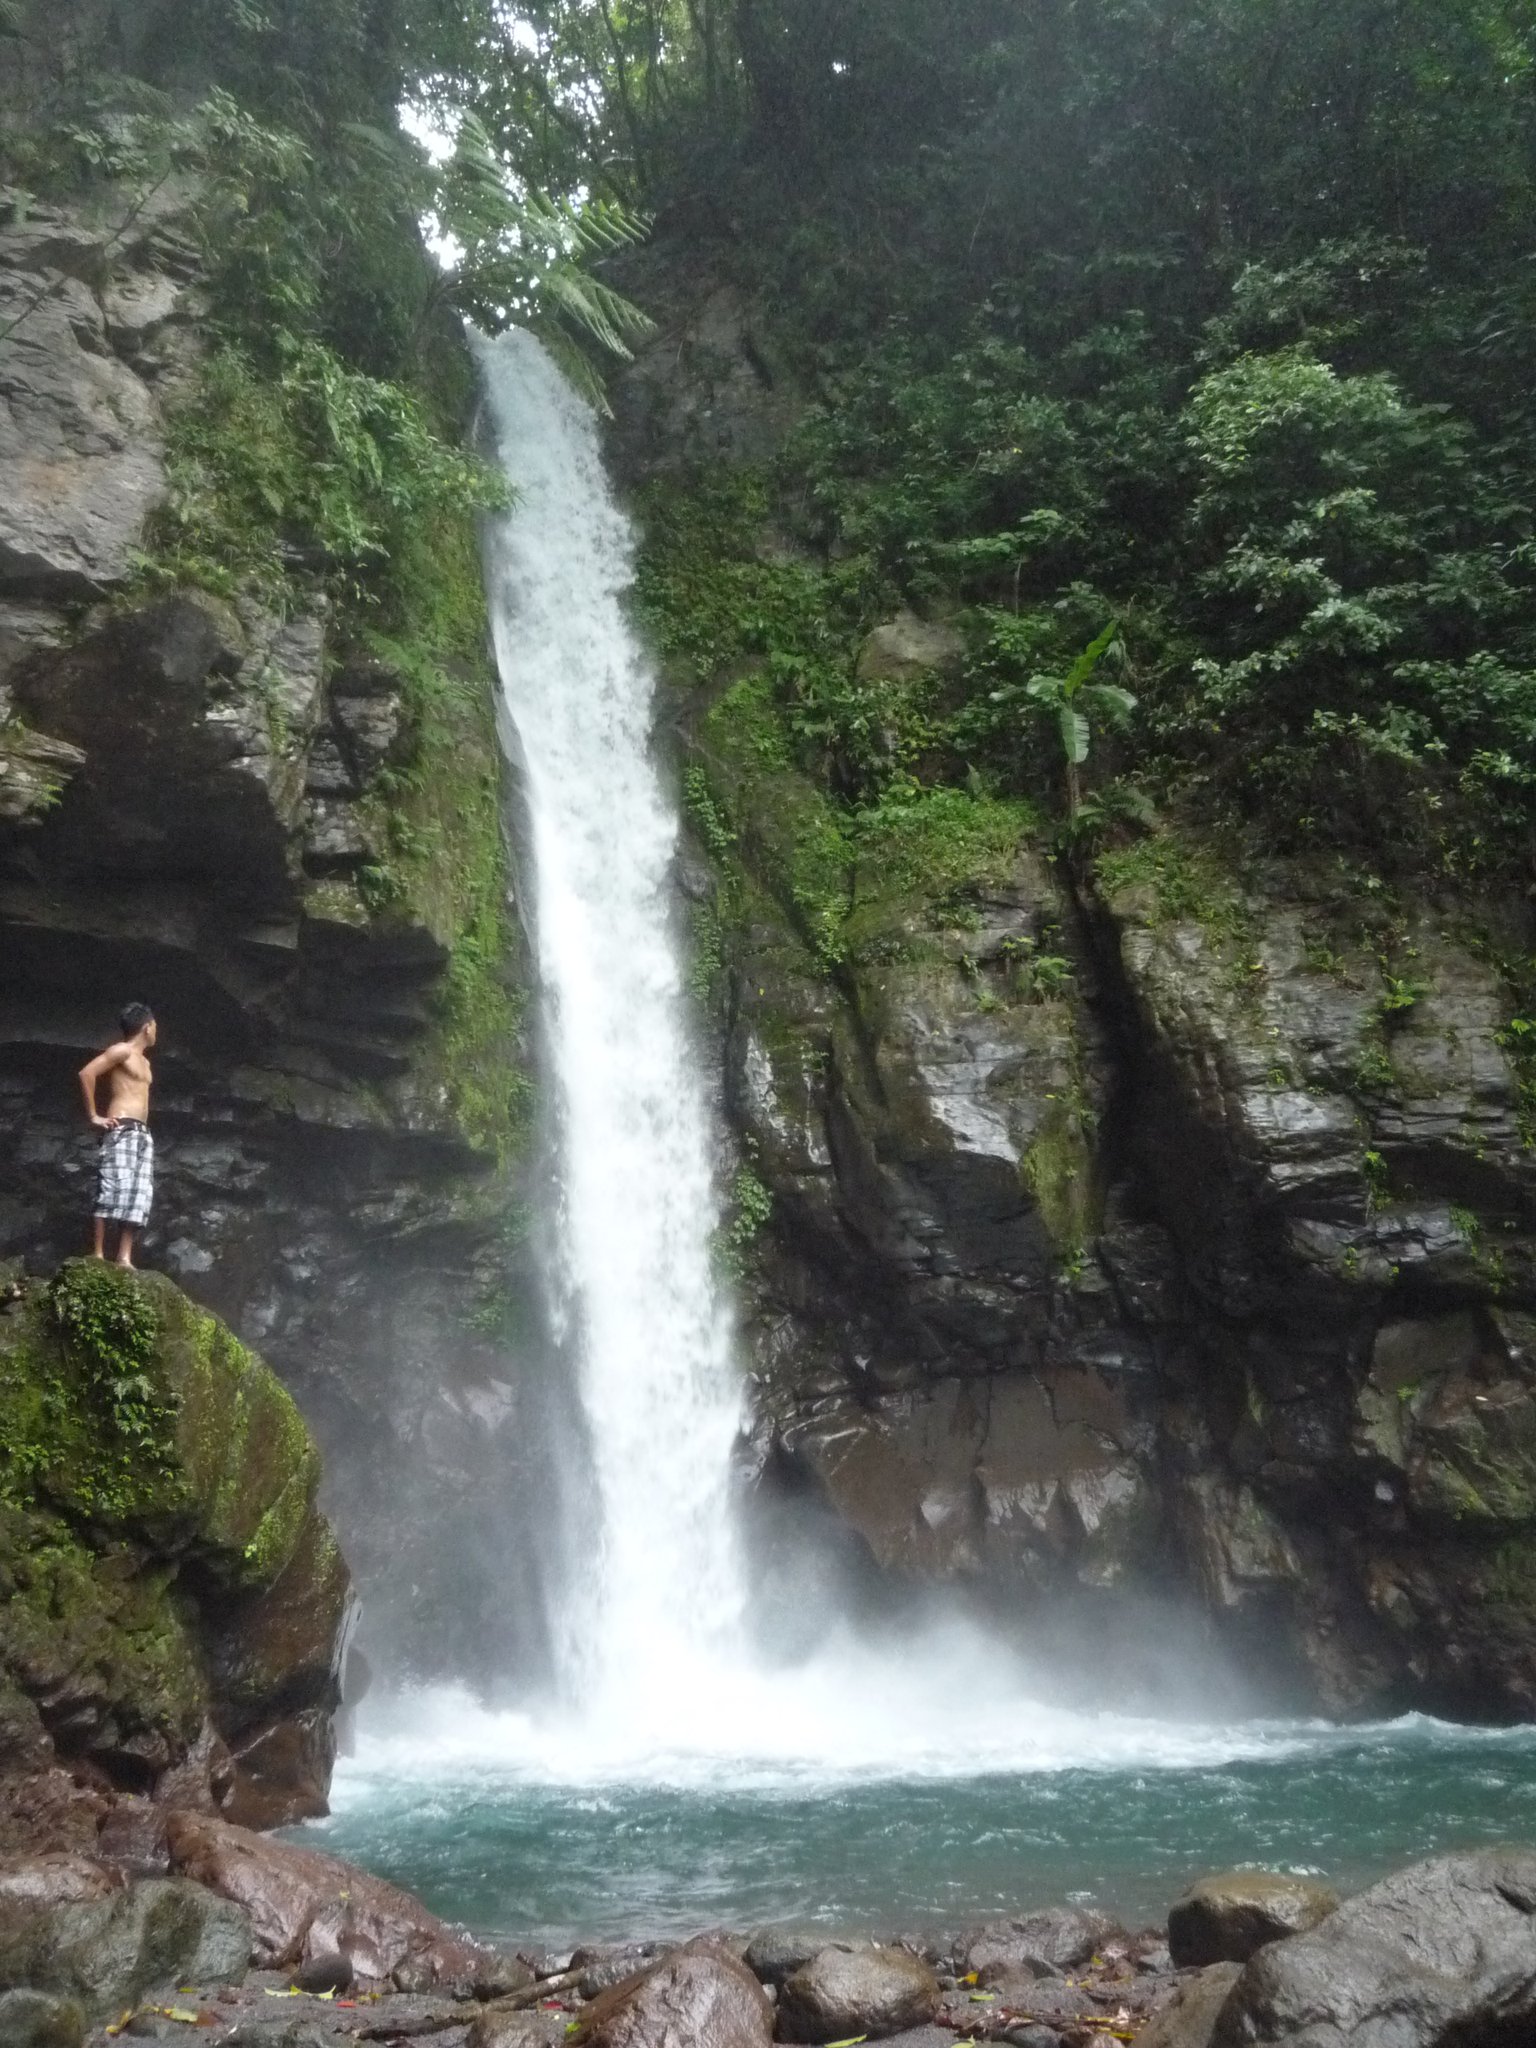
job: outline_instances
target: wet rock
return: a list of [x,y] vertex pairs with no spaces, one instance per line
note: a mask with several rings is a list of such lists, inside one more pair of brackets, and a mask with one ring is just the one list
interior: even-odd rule
[[966,1940],[959,1952],[962,1973],[974,1971],[983,1977],[990,1971],[1045,1977],[1084,1965],[1106,1943],[1125,1934],[1108,1916],[1084,1908],[1062,1907],[990,1925]]
[[607,1991],[580,2014],[571,2038],[575,2048],[766,2048],[773,2037],[772,2009],[762,1986],[734,1953],[703,1941],[675,1951],[639,1974]]
[[86,2025],[85,2013],[77,2000],[58,1996],[34,1989],[14,1989],[0,1994],[0,2048],[82,2048]]
[[78,1999],[92,2017],[101,2017],[139,2002],[150,1990],[186,1982],[213,1984],[241,1981],[251,1958],[251,1923],[235,1904],[183,1879],[138,1881],[104,1898],[48,1907],[13,1901],[0,1908],[0,1987],[25,1986]]
[[293,1974],[293,1982],[297,1988],[312,1994],[343,1993],[352,1987],[355,1973],[350,1957],[335,1952],[315,1954],[300,1964]]
[[583,1998],[591,1999],[640,1972],[656,1959],[658,1950],[655,1944],[632,1944],[612,1946],[582,1946],[573,1951],[571,1969],[579,1973],[577,1988]]
[[347,2038],[344,2033],[331,2031],[309,2020],[269,2021],[246,2020],[221,2037],[221,2048],[335,2048]]
[[777,1987],[828,1947],[841,1945],[829,1942],[824,1931],[780,1929],[761,1929],[751,1937],[743,1959],[760,1981]]
[[518,2011],[514,2012],[489,2009],[479,2014],[471,2023],[465,2041],[465,2048],[552,2048],[566,2039],[570,2022],[564,2012]]
[[105,1864],[127,1877],[168,1876],[169,1856],[166,1838],[166,1808],[149,1799],[131,1795],[119,1796],[102,1819],[97,1837],[96,1853]]
[[[1041,1978],[1028,1973],[1009,1973],[996,1968],[989,1974],[985,1986],[1002,2009],[1020,2012],[1034,2021],[1066,2030],[1093,2018],[1102,2010],[1089,1991],[1080,1984],[1056,1976]],[[973,2018],[976,2008],[960,2005],[953,2008],[949,2017]]]
[[45,1907],[102,1899],[123,1886],[123,1877],[103,1862],[81,1854],[64,1851],[0,1859],[0,1914],[12,1906]]
[[1062,2036],[1055,2030],[1042,2024],[1032,2023],[1009,2029],[1003,2038],[1015,2048],[1061,2048]]
[[1248,2048],[1284,2043],[1296,2048],[1449,2048],[1450,2043],[1511,2043],[1536,2037],[1536,1851],[1509,1848],[1445,1856],[1410,1866],[1348,1901],[1310,1932],[1264,1947],[1247,1963],[1221,2010],[1211,2037],[1211,2048]]
[[357,1977],[407,1990],[454,1987],[470,1990],[482,1982],[504,1989],[505,1958],[452,1930],[406,1892],[320,1851],[282,1844],[209,1816],[177,1813],[168,1818],[168,1839],[173,1867],[243,1908],[250,1916],[254,1960],[261,1966],[291,1970],[321,1958],[345,1957]]
[[1211,1965],[1179,1985],[1170,2001],[1138,2038],[1138,2048],[1209,2048],[1218,2016],[1243,1969],[1239,1962],[1222,1962]]
[[1201,1879],[1169,1910],[1168,1945],[1175,1966],[1182,1968],[1246,1961],[1264,1945],[1316,1927],[1338,1906],[1338,1894],[1322,1884],[1281,1873],[1241,1871]]
[[826,1948],[782,1983],[779,1993],[777,2030],[780,2041],[803,2043],[830,2042],[862,2033],[876,2040],[932,2022],[942,2000],[936,1975],[926,1963],[902,1949],[858,1948]]

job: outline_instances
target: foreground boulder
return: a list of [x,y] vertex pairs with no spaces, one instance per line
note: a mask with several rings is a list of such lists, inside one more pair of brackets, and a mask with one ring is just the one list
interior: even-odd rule
[[1245,1962],[1266,1944],[1314,1929],[1336,1909],[1339,1899],[1331,1889],[1301,1877],[1258,1871],[1242,1871],[1200,1879],[1169,1911],[1168,1946],[1175,1966],[1202,1968],[1221,1962]]
[[578,2048],[767,2048],[773,2037],[771,2006],[761,1986],[746,1965],[727,1949],[704,1940],[673,1952],[654,1965],[601,1994],[582,2015],[571,2038]]
[[885,2038],[925,2025],[936,2017],[942,1999],[938,1980],[925,1962],[901,1948],[826,1948],[782,1983],[779,1996],[778,2039],[794,2043],[828,2043],[860,2035],[873,2039]]
[[353,1604],[347,1572],[328,1525],[315,1507],[319,1454],[290,1396],[262,1361],[166,1279],[84,1260],[68,1262],[51,1283],[24,1282],[0,1321],[0,1432],[17,1476],[0,1505],[0,1688],[26,1723],[26,1771],[35,1778],[53,1762],[81,1765],[120,1792],[156,1795],[166,1804],[220,1807],[268,1826],[326,1812],[339,1665]]
[[1212,2036],[1212,2048],[1252,2048],[1252,2044],[1284,2044],[1286,2048],[1491,2048],[1536,2040],[1536,1851],[1509,1848],[1445,1856],[1411,1866],[1345,1903],[1315,1930],[1261,1949],[1247,1964],[1221,2011]]
[[148,1993],[186,1982],[209,1985],[237,1983],[244,1978],[251,1956],[251,1923],[237,1905],[185,1880],[148,1879],[122,1887],[106,1896],[58,1904],[13,1897],[0,1906],[0,1988],[24,1988],[77,2001],[90,2017],[100,2019],[139,2003]]
[[293,1971],[327,1958],[344,1957],[356,1979],[405,1991],[441,1989],[492,1994],[516,1989],[531,1976],[523,1967],[451,1929],[406,1892],[322,1851],[282,1844],[209,1815],[173,1813],[167,1822],[167,1845],[173,1868],[238,1906],[249,1916],[254,1960],[258,1966]]

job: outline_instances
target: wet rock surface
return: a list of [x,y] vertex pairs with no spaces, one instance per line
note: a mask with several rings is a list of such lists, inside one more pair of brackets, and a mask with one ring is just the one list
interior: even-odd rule
[[446,1987],[506,1991],[531,1980],[531,1972],[511,1966],[495,1952],[454,1933],[408,1894],[320,1851],[278,1843],[210,1816],[174,1813],[167,1824],[171,1867],[235,1904],[249,1916],[253,1958],[258,1965],[300,1971],[343,1958],[355,1977],[417,1992]]
[[773,2038],[771,2006],[756,1978],[732,1952],[718,1944],[703,1942],[683,1948],[600,1995],[580,2016],[571,2038],[582,2048],[764,2048]]
[[0,1986],[44,1992],[74,2000],[94,2019],[103,2020],[137,2004],[153,1991],[168,1991],[183,1980],[237,1983],[244,1976],[251,1954],[251,1926],[242,1910],[199,1885],[180,1880],[149,1879],[133,1883],[101,1899],[54,1904],[10,1901],[0,1908]]
[[1318,1927],[1337,1906],[1337,1895],[1327,1887],[1308,1880],[1275,1873],[1244,1871],[1199,1880],[1170,1910],[1168,1925],[1170,1955],[1175,1966],[1201,1968],[1220,1963],[1245,1962],[1265,1944]]
[[1315,1930],[1263,1949],[1247,1964],[1224,2005],[1211,2036],[1212,2048],[1250,2048],[1250,2044],[1292,2043],[1301,2048],[1449,2048],[1486,2043],[1490,2048],[1536,2036],[1536,1852],[1501,1849],[1438,1858],[1409,1867],[1347,1902]]
[[846,2039],[858,2034],[878,2040],[930,2022],[940,2009],[940,1987],[935,1975],[924,1960],[900,1948],[827,1947],[779,1985],[776,2032],[780,2041],[814,2043]]
[[1241,1965],[1225,1961],[1200,1969],[1182,1981],[1168,2004],[1138,2038],[1147,2048],[1209,2048],[1216,2023],[1241,1972]]

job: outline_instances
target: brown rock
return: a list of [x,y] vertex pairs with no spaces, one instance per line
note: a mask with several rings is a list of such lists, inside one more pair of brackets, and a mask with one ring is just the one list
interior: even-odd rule
[[1307,1879],[1276,1873],[1242,1871],[1201,1879],[1170,1909],[1168,1927],[1169,1949],[1177,1967],[1203,1967],[1222,1962],[1245,1962],[1265,1944],[1316,1928],[1339,1904],[1335,1892]]
[[504,1976],[504,1962],[495,1952],[450,1929],[409,1894],[338,1859],[315,1850],[278,1843],[211,1816],[177,1812],[169,1817],[167,1834],[173,1868],[243,1907],[250,1917],[257,1966],[290,1969],[326,1956],[344,1955],[358,1978],[412,1990],[475,1986]]
[[861,2035],[880,2040],[933,2021],[942,2002],[938,1980],[928,1965],[904,1949],[828,1948],[785,1981],[779,1993],[778,2038],[784,2042],[823,2043]]
[[123,1884],[122,1876],[99,1861],[78,1853],[66,1851],[8,1858],[0,1862],[0,1903],[24,1902],[28,1905],[59,1905],[103,1898]]
[[1216,2020],[1243,1968],[1239,1963],[1225,1962],[1209,1966],[1178,1987],[1171,2001],[1139,2037],[1138,2048],[1209,2048]]
[[702,1942],[674,1951],[659,1962],[601,1995],[581,2016],[572,2039],[576,2048],[767,2048],[773,2037],[771,2006],[758,1980],[733,1953],[713,1943]]

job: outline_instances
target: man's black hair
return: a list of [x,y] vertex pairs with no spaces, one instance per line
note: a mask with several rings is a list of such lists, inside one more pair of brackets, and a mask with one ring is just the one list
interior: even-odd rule
[[140,1002],[133,1002],[124,1007],[120,1017],[120,1025],[125,1039],[135,1037],[148,1024],[153,1021],[153,1013],[149,1006]]

